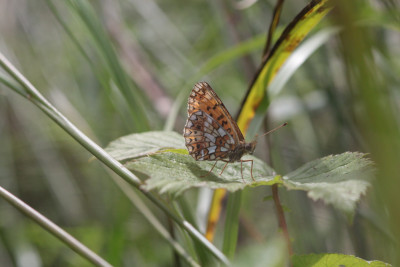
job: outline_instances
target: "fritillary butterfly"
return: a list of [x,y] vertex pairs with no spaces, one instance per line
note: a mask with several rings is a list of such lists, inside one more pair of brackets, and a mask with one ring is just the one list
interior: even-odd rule
[[[251,162],[251,176],[254,181],[252,173],[253,164],[253,160],[241,160],[241,157],[246,154],[252,154],[258,141],[255,140],[249,143],[246,143],[242,133],[236,123],[231,116],[220,99],[208,83],[204,82],[198,82],[193,88],[188,100],[188,118],[184,130],[185,143],[190,155],[196,160],[203,161],[203,160],[216,161],[207,175],[211,172],[219,160],[226,163],[220,174],[221,175],[229,162]],[[243,172],[241,167],[242,180],[243,178]]]
[[[212,168],[206,176],[210,174],[218,161],[222,161],[226,162],[220,174],[221,175],[225,169],[228,163],[237,162],[241,161],[241,173],[243,181],[243,173],[242,162],[251,162],[251,178],[255,181],[252,174],[253,164],[253,160],[241,160],[242,156],[246,154],[253,154],[257,143],[256,139],[249,143],[246,143],[241,131],[220,99],[208,83],[204,82],[197,82],[193,88],[188,100],[188,118],[184,130],[185,143],[190,155],[196,160],[201,161],[205,160],[212,161],[216,161]],[[288,124],[284,124],[264,134],[270,133]]]

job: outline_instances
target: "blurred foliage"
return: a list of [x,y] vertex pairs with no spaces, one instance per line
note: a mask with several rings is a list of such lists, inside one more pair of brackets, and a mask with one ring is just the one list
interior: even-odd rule
[[[21,1],[1,0],[0,5],[0,49],[59,110],[92,139],[104,148],[110,141],[133,132],[162,129],[174,105],[179,107],[173,129],[181,133],[186,117],[186,98],[195,82],[206,79],[211,84],[232,114],[238,110],[246,89],[260,61],[263,46],[275,1],[258,1],[246,9],[237,9],[237,2],[224,0],[217,1],[139,0],[115,1]],[[290,125],[271,137],[271,146],[261,139],[256,150],[258,158],[266,159],[270,149],[274,169],[282,173],[288,173],[308,161],[328,155],[351,151],[369,152],[378,169],[377,178],[367,194],[360,202],[352,224],[337,210],[320,202],[310,200],[304,192],[280,190],[282,201],[290,210],[286,214],[295,254],[336,253],[350,254],[368,260],[378,260],[399,265],[400,249],[399,177],[400,79],[400,10],[397,1],[353,1],[349,4],[339,0],[339,5],[315,32],[330,26],[339,26],[340,32],[307,59],[274,99],[269,110],[269,120],[277,124],[287,120]],[[99,162],[90,160],[91,155],[35,107],[2,85],[0,89],[0,184],[29,204],[116,266],[173,266],[174,254],[170,247],[114,184]],[[4,201],[0,201],[0,257],[2,266],[85,266],[86,262],[23,216]],[[273,251],[277,226],[272,203],[263,199],[271,193],[263,187],[245,189],[242,195],[237,252],[239,262],[247,250],[258,252],[259,245]],[[211,200],[208,190],[189,190],[173,206],[187,217],[192,216],[193,223],[203,230],[207,214],[203,208]],[[304,1],[286,1],[274,41],[287,23],[308,3]],[[200,253],[183,232],[177,230],[175,234],[188,250]],[[145,201],[167,228],[170,222],[159,210]],[[221,248],[223,230],[220,224],[214,244]],[[255,257],[243,260],[250,266],[259,260]]]

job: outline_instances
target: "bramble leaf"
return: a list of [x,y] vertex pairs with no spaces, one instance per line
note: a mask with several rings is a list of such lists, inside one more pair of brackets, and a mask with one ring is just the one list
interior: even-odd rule
[[372,177],[372,173],[374,169],[370,160],[365,158],[365,154],[354,152],[348,152],[337,155],[332,155],[309,162],[292,172],[284,176],[283,180],[286,187],[290,189],[303,190],[308,191],[308,196],[314,200],[322,199],[325,203],[330,204],[345,212],[350,212],[354,210],[355,206],[361,195],[365,193]]
[[[212,189],[223,188],[230,191],[235,191],[245,188],[278,183],[290,189],[307,191],[309,197],[315,200],[322,199],[325,203],[333,205],[337,208],[346,212],[352,212],[361,195],[365,193],[369,185],[373,170],[372,163],[364,154],[356,152],[347,152],[342,154],[329,156],[312,161],[286,175],[279,175],[260,159],[248,155],[243,157],[244,160],[253,160],[253,176],[256,181],[252,181],[250,173],[251,167],[251,162],[243,162],[242,167],[240,162],[229,163],[222,174],[220,174],[226,162],[218,161],[211,173],[210,171],[216,161],[195,161],[188,153],[184,145],[184,138],[176,132],[146,132],[122,137],[110,143],[106,150],[114,157],[123,162],[125,166],[134,172],[139,173],[145,180],[144,188],[148,190],[157,190],[161,193],[168,193],[174,195],[178,195],[188,189],[195,187],[207,187]],[[243,167],[243,180],[241,173]]]
[[182,149],[187,150],[184,144],[182,135],[181,135],[176,132],[156,131],[152,132],[147,132],[140,134],[133,134],[121,137],[116,140],[112,142],[107,146],[105,150],[116,159],[120,161],[127,161],[125,160],[141,157],[165,149]]
[[311,254],[309,255],[294,255],[292,258],[293,266],[296,267],[310,266],[315,267],[338,266],[344,266],[365,267],[388,267],[392,265],[379,261],[367,261],[363,259],[356,257],[352,255],[334,254]]

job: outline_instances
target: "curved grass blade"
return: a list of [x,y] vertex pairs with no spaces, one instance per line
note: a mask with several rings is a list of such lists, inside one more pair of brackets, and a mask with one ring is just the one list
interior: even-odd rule
[[279,22],[280,16],[283,6],[284,0],[278,0],[276,5],[274,9],[272,20],[270,24],[266,42],[264,47],[263,54],[262,58],[263,58],[262,62],[263,61],[267,58],[270,51],[270,46],[272,41],[272,37],[275,30]]
[[268,87],[268,99],[264,99],[267,101],[262,101],[262,104],[257,107],[255,114],[252,120],[248,129],[248,136],[255,136],[258,130],[262,124],[264,120],[265,115],[268,108],[268,101],[273,101],[274,97],[276,97],[284,87],[284,86],[292,76],[295,72],[315,51],[324,44],[334,35],[338,33],[339,29],[337,28],[329,28],[320,31],[308,39],[293,52],[287,60],[282,66],[279,70],[275,78],[273,79]]
[[227,191],[222,189],[217,189],[219,190],[215,190],[213,196],[209,211],[209,216],[208,214],[206,233],[205,235],[207,239],[211,242],[212,242],[214,238],[217,225],[217,224],[219,220],[222,208],[223,202],[227,194]]
[[[102,59],[101,70],[95,65],[91,64],[93,71],[100,80],[104,88],[110,96],[114,95],[113,90],[117,89],[121,93],[123,102],[129,110],[131,115],[129,119],[133,119],[133,124],[129,124],[137,131],[149,130],[149,123],[143,105],[148,101],[139,89],[134,87],[132,81],[125,71],[120,62],[108,36],[91,5],[85,1],[69,0],[67,2],[71,9],[80,19],[86,28],[87,32],[92,38],[92,42],[97,49],[98,57]],[[51,0],[47,0],[56,16],[69,35],[73,37],[73,32],[68,27],[66,23],[62,22]],[[86,52],[78,44],[78,49],[82,52],[87,60]],[[76,36],[71,39],[76,43]]]
[[80,242],[57,225],[38,212],[21,200],[0,186],[0,196],[3,198],[20,211],[33,220],[44,229],[50,233],[72,249],[80,255],[85,258],[92,263],[97,266],[102,266],[111,267],[111,264],[110,264]]
[[247,95],[243,102],[241,110],[237,121],[239,128],[246,133],[251,121],[254,117],[257,109],[260,105],[264,105],[268,106],[265,91],[267,87],[271,82],[280,68],[293,51],[306,36],[325,16],[331,9],[327,0],[323,0],[319,1],[311,1],[295,18],[286,28],[259,69],[254,79],[249,88]]

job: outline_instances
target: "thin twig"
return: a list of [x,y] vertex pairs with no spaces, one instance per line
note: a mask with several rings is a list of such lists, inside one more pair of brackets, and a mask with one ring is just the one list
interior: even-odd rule
[[[290,259],[293,254],[293,252],[292,248],[289,234],[283,208],[280,201],[278,189],[278,185],[274,184],[273,186],[272,184],[272,193],[275,206],[276,213],[277,215],[279,228],[281,229],[286,243],[289,256]],[[269,166],[273,167],[273,162],[270,154],[271,148],[271,141],[268,135],[265,137],[268,150],[266,148],[267,153],[267,157],[266,162],[267,162]],[[264,122],[265,129],[268,129],[268,116],[266,116]]]

